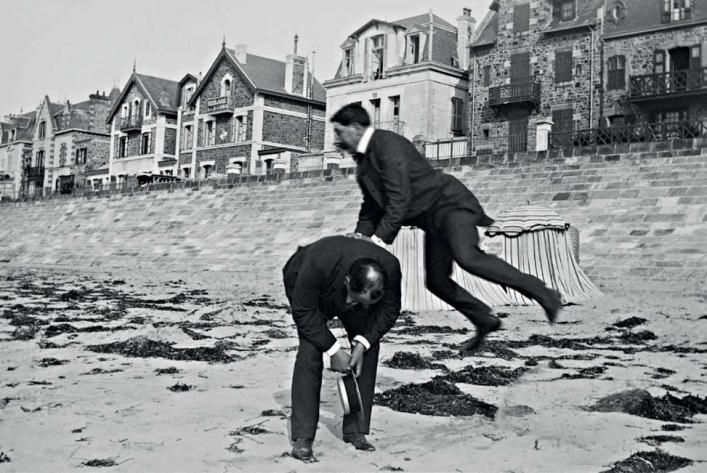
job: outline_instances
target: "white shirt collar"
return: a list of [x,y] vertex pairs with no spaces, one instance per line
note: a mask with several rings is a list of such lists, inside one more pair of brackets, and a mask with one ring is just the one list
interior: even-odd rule
[[365,154],[369,144],[371,138],[375,130],[371,127],[368,127],[364,132],[358,144],[356,151],[358,153]]

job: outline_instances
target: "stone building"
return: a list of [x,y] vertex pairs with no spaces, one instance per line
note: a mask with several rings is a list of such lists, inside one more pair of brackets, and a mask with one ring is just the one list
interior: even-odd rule
[[23,181],[24,171],[28,171],[31,166],[33,134],[36,112],[34,111],[25,114],[5,116],[0,122],[0,198],[16,198],[20,196],[23,184],[27,185],[27,175]]
[[[357,102],[367,109],[376,128],[393,130],[412,140],[429,141],[464,136],[468,131],[465,113],[468,103],[467,49],[475,21],[466,8],[454,26],[431,12],[394,21],[370,20],[349,35],[341,45],[341,61],[335,77],[323,83],[327,93],[327,112],[330,117],[344,105]],[[326,127],[325,150],[333,150],[334,137],[332,127]]]
[[500,152],[533,151],[543,144],[536,141],[536,130],[554,124],[554,131],[589,128],[597,121],[599,97],[597,90],[601,57],[598,42],[597,18],[604,0],[494,0],[470,44],[470,92],[473,100],[469,111],[471,148],[478,154]]
[[106,120],[110,127],[110,155],[108,171],[110,182],[122,183],[141,175],[177,175],[177,149],[179,94],[179,84],[175,81],[137,73],[134,69],[132,74],[114,104]]
[[[600,73],[602,96],[600,114],[607,119],[599,125],[610,126],[612,131],[608,137],[619,140],[691,138],[704,133],[707,126],[707,3],[693,0],[608,0],[602,37],[604,66]],[[586,137],[574,136],[575,141]]]
[[293,54],[289,54],[284,62],[248,53],[246,45],[238,45],[232,50],[224,45],[202,80],[188,74],[179,83],[179,175],[188,179],[241,174],[258,175],[289,171],[291,162],[300,154],[323,149],[324,136],[325,91],[311,73],[307,58],[297,54],[297,37]]
[[470,88],[472,103],[469,113],[471,148],[478,154],[498,152],[532,151],[546,149],[548,145],[558,147],[688,138],[704,135],[707,118],[707,41],[707,7],[693,0],[495,0],[471,41],[470,52]]

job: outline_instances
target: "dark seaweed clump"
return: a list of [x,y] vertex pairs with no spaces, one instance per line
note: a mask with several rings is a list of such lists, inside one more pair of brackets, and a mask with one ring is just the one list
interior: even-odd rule
[[86,346],[88,350],[100,353],[110,353],[119,354],[130,357],[136,357],[147,358],[151,357],[164,358],[172,360],[206,361],[215,362],[229,362],[235,359],[225,352],[226,345],[217,342],[213,347],[183,348],[174,348],[172,343],[161,341],[155,341],[143,336],[137,336],[121,342],[115,342],[107,344]]
[[383,364],[391,368],[416,370],[427,369],[447,369],[444,365],[437,363],[432,363],[422,358],[419,354],[408,352],[396,352],[391,359],[384,362]]
[[674,471],[689,465],[694,462],[686,458],[674,456],[662,451],[658,450],[650,452],[638,452],[632,455],[628,458],[614,464],[610,470],[605,470],[601,473],[665,473]]
[[599,400],[590,410],[600,412],[623,412],[629,414],[668,422],[691,423],[694,415],[707,413],[707,398],[699,398],[698,396],[688,395],[680,399],[667,392],[662,398],[652,397],[646,390],[636,389],[613,394]]
[[452,382],[460,382],[470,384],[490,386],[504,386],[510,384],[527,371],[527,369],[522,367],[511,369],[507,367],[488,366],[474,367],[470,365],[461,370],[452,372],[449,374],[438,378]]
[[613,324],[614,327],[623,328],[632,328],[636,326],[641,325],[647,321],[645,318],[638,317],[632,316],[631,318],[625,319]]
[[495,406],[484,402],[462,392],[457,386],[440,379],[436,379],[423,384],[410,384],[378,394],[374,398],[374,402],[379,405],[386,406],[396,411],[438,416],[460,416],[483,415],[490,418],[494,417],[497,410]]

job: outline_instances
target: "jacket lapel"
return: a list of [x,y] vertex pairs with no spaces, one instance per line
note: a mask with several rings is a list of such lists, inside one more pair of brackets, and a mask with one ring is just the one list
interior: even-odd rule
[[368,152],[358,161],[356,171],[359,182],[362,184],[371,196],[381,208],[385,208],[385,200],[379,187],[376,183],[377,179],[374,179],[374,174],[376,171],[372,163],[373,158],[372,153]]

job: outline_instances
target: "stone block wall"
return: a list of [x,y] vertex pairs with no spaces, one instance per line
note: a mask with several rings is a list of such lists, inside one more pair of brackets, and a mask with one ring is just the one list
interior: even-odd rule
[[[341,170],[329,175],[320,173],[275,181],[253,178],[251,184],[229,184],[111,196],[107,198],[81,198],[0,205],[0,242],[0,268],[59,268],[105,271],[151,271],[190,278],[210,278],[238,293],[256,291],[282,297],[280,268],[297,246],[325,235],[350,232],[354,228],[361,198],[352,173]],[[652,279],[674,289],[701,284],[707,277],[704,235],[707,224],[707,143],[692,142],[689,148],[638,146],[618,154],[608,154],[613,150],[579,149],[567,156],[520,155],[517,160],[486,157],[444,168],[472,189],[492,217],[504,209],[530,204],[552,208],[580,231],[581,265],[593,280],[608,286],[639,284]]]

